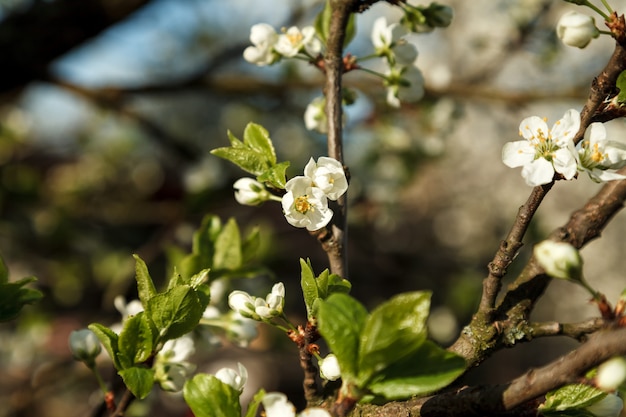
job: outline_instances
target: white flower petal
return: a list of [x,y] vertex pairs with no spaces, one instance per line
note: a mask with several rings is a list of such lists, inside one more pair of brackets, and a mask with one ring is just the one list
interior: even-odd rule
[[535,149],[528,140],[521,141],[509,142],[504,145],[502,152],[502,159],[504,164],[512,168],[525,165],[533,161],[535,156]]
[[549,183],[552,181],[555,172],[552,163],[542,158],[539,158],[523,166],[521,174],[529,186],[536,186]]
[[269,392],[263,397],[262,402],[265,412],[266,417],[295,417],[296,415],[295,408],[291,402],[289,402],[286,395],[282,393],[276,392]]

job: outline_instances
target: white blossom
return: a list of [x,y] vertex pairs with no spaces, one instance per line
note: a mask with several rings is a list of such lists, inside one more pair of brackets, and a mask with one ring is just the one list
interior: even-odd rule
[[243,56],[246,61],[261,66],[270,65],[277,61],[281,57],[273,50],[278,40],[279,36],[271,25],[264,23],[252,25],[250,36],[250,40],[253,45],[248,47],[244,50]]
[[255,319],[256,315],[255,310],[255,298],[246,292],[240,290],[236,290],[231,292],[228,298],[228,303],[231,309],[240,314],[244,317],[251,318]]
[[287,192],[282,199],[282,207],[286,219],[292,226],[304,228],[311,231],[318,230],[327,225],[331,220],[333,213],[329,207],[326,195],[320,188],[314,187],[311,179],[304,176],[298,176],[291,179],[286,183],[285,188]]
[[162,348],[155,357],[155,362],[154,366],[155,372],[155,379],[159,384],[163,390],[174,392],[182,390],[184,383],[195,370],[195,365],[186,361],[195,351],[195,347],[193,339],[190,335],[185,335],[179,338],[166,341]]
[[193,338],[189,335],[185,335],[178,338],[167,340],[157,355],[157,361],[160,357],[170,362],[182,362],[186,360],[195,353],[195,346]]
[[604,124],[596,122],[591,124],[587,129],[583,140],[578,145],[578,167],[580,171],[587,172],[591,179],[597,182],[626,179],[626,176],[617,173],[614,171],[626,165],[626,146],[621,143],[608,140],[606,134],[606,129]]
[[396,108],[400,107],[401,102],[415,102],[420,100],[424,95],[424,79],[422,73],[417,67],[412,65],[403,67],[392,67],[385,73],[386,77],[387,93],[386,100],[389,105]]
[[522,175],[528,185],[533,186],[550,183],[553,179],[555,171],[559,173],[566,179],[570,180],[576,175],[577,167],[575,152],[573,145],[573,138],[580,126],[580,114],[574,109],[569,109],[564,116],[549,129],[545,120],[535,116],[524,119],[520,125],[520,134],[525,140],[506,143],[503,148],[502,157],[504,164],[510,167],[517,167],[522,166]]
[[270,198],[270,194],[262,183],[251,178],[245,177],[237,180],[233,186],[235,190],[235,197],[236,201],[243,205],[257,206],[266,201]]
[[303,51],[312,56],[315,56],[321,52],[321,43],[316,36],[315,29],[313,26],[304,27],[301,31],[297,26],[293,26],[288,29],[283,31],[279,36],[275,46],[275,50],[284,57],[293,57]]
[[337,359],[334,354],[329,354],[322,360],[318,363],[321,377],[325,379],[330,381],[334,381],[341,377],[340,367]]
[[570,244],[565,242],[557,242],[549,240],[544,240],[535,246],[533,251],[534,255],[538,262],[547,274],[555,278],[580,280],[582,275],[582,266],[583,262],[578,250]]
[[408,65],[413,63],[418,55],[417,47],[403,38],[408,32],[404,27],[397,23],[393,23],[388,25],[385,17],[379,17],[373,24],[371,38],[377,55],[387,58],[390,64],[395,64]]
[[327,198],[334,201],[340,197],[347,191],[348,185],[347,179],[342,164],[334,158],[326,157],[321,157],[316,161],[311,157],[304,169],[304,175],[312,180],[313,186],[322,190],[325,194]]
[[255,311],[262,319],[270,319],[275,316],[279,315],[283,312],[285,291],[284,284],[281,281],[273,286],[271,291],[265,298],[264,302],[258,302],[263,300],[258,297],[255,303]]
[[331,417],[330,413],[323,408],[315,407],[308,408],[304,410],[296,415],[296,410],[294,406],[287,398],[285,394],[278,392],[269,392],[263,397],[262,402],[265,412],[265,417]]
[[328,133],[328,121],[325,110],[326,102],[325,98],[323,96],[314,98],[308,105],[305,111],[304,116],[305,127],[309,130],[314,130],[320,133]]
[[601,364],[598,368],[595,379],[597,388],[607,391],[615,391],[626,379],[626,359],[623,357],[615,357]]
[[557,24],[556,31],[559,38],[567,45],[582,48],[586,47],[593,38],[597,38],[599,35],[599,31],[595,25],[595,21],[594,18],[574,11],[570,11],[561,17]]
[[229,385],[237,391],[242,392],[244,388],[248,378],[248,374],[247,370],[244,365],[238,362],[238,372],[230,368],[223,368],[219,370],[215,373],[215,377],[224,383]]

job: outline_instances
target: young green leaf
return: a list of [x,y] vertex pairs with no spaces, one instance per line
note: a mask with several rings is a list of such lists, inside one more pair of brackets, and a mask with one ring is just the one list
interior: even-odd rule
[[303,293],[305,304],[307,311],[307,315],[310,319],[313,315],[313,305],[315,300],[319,298],[318,292],[318,288],[314,274],[309,260],[305,261],[302,257],[300,260],[301,272],[301,286]]
[[418,395],[424,395],[438,390],[450,384],[464,372],[466,364],[463,358],[440,347],[434,343],[427,340],[420,344],[417,350],[408,356],[390,365],[378,373],[366,387],[372,392],[389,400],[403,399]]
[[563,412],[570,411],[576,411],[585,412],[584,408],[596,403],[606,397],[607,393],[588,385],[578,384],[571,384],[550,392],[546,396],[546,401],[540,408],[541,413],[546,416],[559,415],[564,415]]
[[132,368],[125,369],[118,372],[122,378],[126,386],[133,394],[133,395],[139,399],[144,399],[151,391],[154,384],[154,372],[152,369],[140,367],[130,367]]
[[43,297],[43,293],[38,290],[27,288],[24,286],[37,280],[33,277],[29,277],[13,282],[8,282],[0,283],[0,322],[11,320],[17,317],[22,308],[26,305],[34,303],[38,301]]
[[186,285],[173,288],[164,293],[158,294],[150,299],[149,303],[149,307],[146,311],[158,330],[161,337],[161,341],[164,341],[177,338],[191,331],[198,323],[206,306],[200,299],[195,291],[189,286]]
[[286,171],[290,164],[289,160],[279,163],[272,166],[267,169],[261,174],[257,176],[257,181],[268,184],[275,188],[281,189],[285,189],[286,179]]
[[214,246],[215,250],[212,265],[213,269],[218,270],[224,269],[227,270],[234,270],[241,267],[242,263],[242,255],[240,231],[235,219],[230,218],[217,237]]
[[138,295],[141,302],[145,309],[147,309],[148,301],[157,293],[153,282],[151,278],[146,264],[137,254],[133,255],[136,262],[136,278],[138,290]]
[[249,122],[244,131],[244,145],[257,152],[271,166],[276,164],[276,156],[274,147],[267,130],[261,125]]
[[125,321],[123,329],[119,336],[118,343],[119,353],[129,360],[131,366],[146,361],[152,354],[154,347],[154,336],[146,315],[143,311],[129,318]]
[[429,313],[431,292],[413,292],[398,295],[377,307],[368,318],[360,338],[360,347],[358,355],[359,385],[364,384],[377,373],[388,367],[395,362],[415,352],[426,339],[427,335],[426,323]]
[[358,368],[359,341],[367,318],[367,311],[363,305],[349,295],[339,293],[331,295],[326,301],[319,301],[318,314],[317,318],[319,331],[326,341],[329,347],[337,357],[344,381],[356,378]]
[[317,16],[315,20],[314,25],[316,33],[325,45],[327,43],[328,35],[330,31],[330,23],[332,12],[330,1],[331,0],[327,0],[323,9]]
[[95,333],[98,338],[107,352],[113,363],[115,368],[119,370],[123,368],[122,367],[119,358],[118,339],[119,339],[118,335],[109,328],[105,326],[98,323],[93,323],[89,325],[88,324],[88,328]]
[[259,227],[254,227],[248,234],[243,241],[241,250],[242,254],[242,263],[245,264],[249,263],[257,257],[259,248],[261,243],[260,235],[260,231]]
[[183,395],[186,402],[192,411],[195,417],[241,417],[241,406],[239,400],[240,393],[229,385],[224,383],[212,375],[204,374],[198,374],[184,384]]

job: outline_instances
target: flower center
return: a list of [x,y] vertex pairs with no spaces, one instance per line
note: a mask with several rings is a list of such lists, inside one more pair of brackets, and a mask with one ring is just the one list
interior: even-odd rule
[[292,34],[287,33],[286,36],[290,43],[295,46],[296,45],[297,45],[303,40],[303,36],[302,34],[298,32],[299,33],[290,33]]
[[308,195],[302,195],[304,196],[299,196],[295,198],[295,202],[294,204],[295,210],[303,214],[306,214],[309,210],[313,210],[313,208],[309,202],[308,199]]

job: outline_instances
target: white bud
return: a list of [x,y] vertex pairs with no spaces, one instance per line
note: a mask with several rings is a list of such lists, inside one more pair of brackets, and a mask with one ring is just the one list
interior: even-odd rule
[[598,367],[596,378],[596,384],[598,388],[607,391],[615,391],[626,379],[626,359],[622,357],[615,357],[605,362]]
[[620,416],[621,411],[623,407],[623,402],[621,398],[614,394],[609,394],[601,400],[589,406],[584,409],[592,414],[597,417],[616,417]]
[[593,38],[597,38],[599,35],[599,31],[595,25],[595,20],[591,17],[574,11],[570,11],[561,17],[557,25],[556,30],[558,37],[567,45],[582,48],[586,47]]
[[75,359],[85,362],[90,367],[95,364],[95,359],[101,351],[101,346],[98,337],[90,329],[82,329],[77,331],[72,331],[69,337],[69,347]]
[[230,368],[222,368],[216,372],[215,377],[224,383],[229,385],[237,391],[242,392],[247,381],[248,377],[248,373],[246,368],[240,363],[238,363],[238,372]]
[[330,381],[334,381],[341,377],[340,367],[336,357],[334,354],[329,354],[324,359],[319,362],[320,373],[321,377],[325,379]]
[[265,188],[263,184],[251,178],[241,178],[235,182],[233,186],[235,190],[235,198],[240,204],[254,206],[259,205],[269,199],[269,193]]
[[534,255],[538,262],[547,274],[555,278],[568,279],[580,281],[582,277],[582,266],[583,262],[577,249],[569,243],[563,242],[558,242],[546,240],[534,246]]

